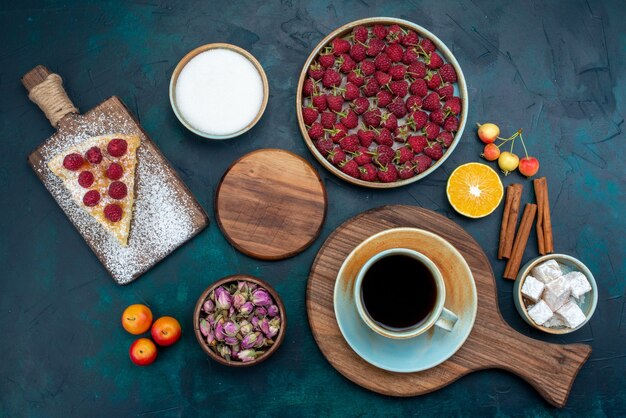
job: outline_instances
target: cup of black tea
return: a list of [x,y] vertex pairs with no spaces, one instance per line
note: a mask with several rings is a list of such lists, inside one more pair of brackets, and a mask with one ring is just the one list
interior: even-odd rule
[[444,280],[437,266],[426,256],[416,251],[403,248],[394,248],[376,254],[363,265],[355,281],[354,296],[358,313],[362,319],[372,330],[385,337],[396,339],[406,339],[415,337],[435,326],[447,331],[451,331],[458,319],[457,315],[445,308],[446,291]]

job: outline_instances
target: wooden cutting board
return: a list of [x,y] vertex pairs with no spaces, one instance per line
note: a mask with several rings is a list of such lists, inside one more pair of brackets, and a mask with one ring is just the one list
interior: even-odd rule
[[[384,206],[361,214],[347,221],[335,230],[324,243],[312,265],[307,288],[307,309],[310,325],[316,341],[325,357],[340,373],[360,386],[379,393],[392,396],[416,396],[437,390],[474,371],[491,368],[503,369],[518,375],[529,383],[551,404],[560,407],[565,405],[573,382],[578,372],[591,353],[591,347],[583,344],[558,345],[535,340],[518,333],[506,324],[499,311],[494,276],[488,259],[476,241],[457,224],[429,210],[412,206]],[[476,285],[478,296],[478,311],[474,327],[468,339],[455,355],[437,367],[417,373],[395,373],[376,368],[363,360],[348,346],[337,325],[333,305],[333,290],[338,271],[347,255],[360,243],[371,235],[394,227],[416,227],[436,233],[451,243],[459,250],[470,266]]]
[[[134,280],[207,226],[209,222],[206,214],[168,162],[119,98],[111,97],[82,115],[71,111],[58,121],[56,133],[29,155],[28,160],[31,166],[106,269],[118,284],[125,284]],[[72,201],[69,193],[63,188],[62,183],[48,168],[47,162],[59,152],[87,138],[106,134],[133,134],[141,137],[141,144],[137,151],[138,162],[135,181],[135,202],[128,247],[123,247],[80,207]],[[50,71],[42,66],[38,66],[22,77],[22,82],[29,92],[49,77]],[[45,111],[56,105],[51,103],[39,106]]]
[[312,166],[301,157],[288,151],[279,149],[263,149],[248,153],[233,163],[224,174],[216,191],[215,208],[217,222],[228,241],[240,251],[252,257],[267,260],[276,260],[290,257],[306,249],[319,235],[326,213],[327,201],[325,188],[318,174]]

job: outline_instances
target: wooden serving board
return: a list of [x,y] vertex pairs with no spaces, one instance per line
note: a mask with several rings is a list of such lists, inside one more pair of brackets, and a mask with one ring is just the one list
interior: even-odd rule
[[274,260],[288,258],[302,251],[310,245],[319,234],[325,218],[327,203],[325,188],[316,170],[303,158],[286,150],[274,149],[262,149],[246,154],[231,165],[222,178],[216,192],[215,209],[217,222],[225,236],[238,250],[252,257],[267,260]]
[[[412,206],[384,206],[361,214],[345,222],[332,233],[321,248],[312,266],[307,289],[307,312],[314,337],[323,354],[340,373],[360,386],[379,393],[392,396],[416,396],[437,390],[474,371],[491,368],[508,370],[526,380],[551,404],[560,407],[565,405],[573,382],[578,372],[591,353],[591,347],[583,344],[558,345],[535,340],[518,333],[506,324],[499,311],[494,276],[488,259],[476,241],[457,224],[429,210]],[[373,234],[395,227],[416,227],[435,233],[446,239],[459,250],[470,266],[476,285],[478,297],[478,310],[475,324],[469,337],[461,348],[448,360],[436,367],[425,371],[407,374],[390,372],[379,369],[362,360],[346,343],[337,325],[333,304],[333,290],[338,271],[347,255],[360,243]]]
[[[84,114],[68,113],[59,121],[56,133],[29,155],[28,160],[31,166],[107,270],[117,283],[125,284],[134,280],[207,226],[209,221],[205,212],[149,137],[119,98],[111,97]],[[61,182],[48,168],[47,162],[59,152],[88,138],[105,134],[133,134],[141,137],[141,144],[137,151],[138,162],[135,181],[135,202],[128,247],[124,247],[73,201]],[[24,76],[22,82],[29,92],[51,73],[46,67],[38,66]]]

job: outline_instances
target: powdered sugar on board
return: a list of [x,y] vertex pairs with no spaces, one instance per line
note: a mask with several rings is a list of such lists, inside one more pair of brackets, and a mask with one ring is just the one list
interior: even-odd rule
[[[61,125],[58,132],[48,141],[32,154],[29,160],[49,191],[119,285],[129,283],[205,227],[208,221],[205,213],[173,171],[156,147],[147,137],[117,98],[111,98],[83,116],[76,116],[72,121]],[[81,207],[74,202],[60,179],[51,172],[46,165],[47,161],[64,150],[90,137],[115,133],[140,135],[142,143],[137,151],[138,161],[136,176],[136,197],[128,247],[122,247],[116,239],[108,233]]]

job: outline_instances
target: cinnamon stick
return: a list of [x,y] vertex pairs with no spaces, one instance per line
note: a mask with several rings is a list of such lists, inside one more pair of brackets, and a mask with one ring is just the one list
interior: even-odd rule
[[545,247],[545,251],[548,253],[554,253],[554,248],[551,218],[548,191],[547,181],[545,177],[543,178],[544,188],[544,209],[543,228]]
[[503,224],[501,228],[500,242],[498,254],[498,258],[500,259],[504,258],[509,259],[511,256],[519,213],[521,198],[523,187],[521,184],[514,184],[507,187],[507,195],[505,205],[505,212],[503,215]]
[[517,234],[516,234],[510,259],[508,261],[503,275],[505,279],[515,280],[519,271],[520,266],[527,242],[537,210],[537,204],[526,203],[525,207]]
[[538,209],[537,212],[537,217],[536,230],[537,236],[538,250],[541,255],[545,255],[546,253],[545,249],[544,224],[543,222],[544,218],[544,212],[545,208],[544,201],[544,182],[545,178],[539,178],[534,180],[533,179],[533,184],[535,192],[536,201]]

